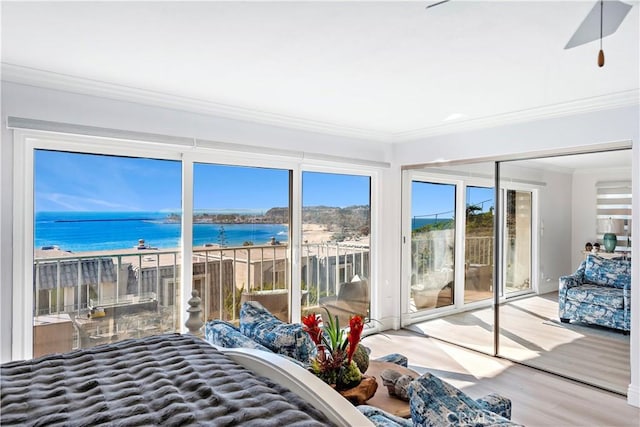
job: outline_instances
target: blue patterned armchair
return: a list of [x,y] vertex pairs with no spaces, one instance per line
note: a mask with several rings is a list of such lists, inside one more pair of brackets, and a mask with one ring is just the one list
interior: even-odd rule
[[618,329],[626,332],[630,331],[631,269],[631,261],[627,259],[606,259],[590,253],[573,275],[559,277],[559,316],[561,321],[567,323],[572,320]]

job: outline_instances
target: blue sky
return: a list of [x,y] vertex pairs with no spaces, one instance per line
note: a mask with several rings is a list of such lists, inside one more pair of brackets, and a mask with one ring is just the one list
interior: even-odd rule
[[[181,162],[175,161],[82,154],[42,150],[35,150],[35,206],[37,211],[178,211],[181,205]],[[280,169],[254,168],[205,164],[194,164],[194,209],[237,209],[259,211],[288,205],[289,171]],[[369,177],[308,172],[303,172],[303,205],[308,206],[322,205],[345,207],[343,206],[369,204]]]
[[175,210],[181,207],[181,162],[173,161],[81,154],[41,150],[36,150],[34,157],[35,165],[35,211],[146,211]]
[[370,178],[367,176],[332,174],[313,172],[303,172],[303,206],[316,206],[320,205],[336,207],[343,207],[357,205],[370,205]]
[[[412,198],[411,217],[426,216],[430,218],[435,218],[435,214],[438,214],[438,218],[453,218],[453,212],[455,209],[455,185],[449,184],[439,184],[414,181],[412,184]],[[471,187],[467,187],[467,204],[480,204],[482,201],[483,211],[487,211],[493,204],[494,192],[493,188]]]

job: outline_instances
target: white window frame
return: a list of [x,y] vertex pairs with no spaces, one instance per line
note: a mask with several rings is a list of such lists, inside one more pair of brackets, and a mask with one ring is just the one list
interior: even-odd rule
[[65,151],[81,153],[154,158],[165,160],[180,160],[181,156],[179,152],[161,144],[143,143],[136,141],[113,140],[105,138],[87,137],[57,134],[49,132],[14,130],[14,204],[13,219],[14,223],[13,240],[13,269],[12,356],[12,360],[32,358],[33,352],[33,312],[34,297],[33,293],[34,235],[33,225],[34,221],[34,150],[39,149]]
[[[340,166],[338,167],[327,162],[322,164],[318,163],[305,163],[301,164],[297,180],[299,187],[294,195],[293,199],[298,201],[299,205],[296,211],[298,213],[297,224],[298,230],[302,230],[302,172],[309,172],[365,176],[370,178],[370,235],[369,252],[370,278],[369,282],[370,290],[370,319],[380,319],[381,310],[378,297],[381,293],[379,275],[382,261],[378,250],[381,231],[379,224],[379,219],[382,215],[382,205],[377,201],[381,200],[381,194],[380,171],[362,168]],[[298,264],[294,272],[300,272],[300,261],[302,233],[298,232],[297,239],[298,255],[295,259]],[[292,312],[300,316],[301,308],[301,298],[296,298],[292,303]],[[366,335],[377,332],[379,327],[375,321],[362,333]],[[301,279],[300,274],[294,274],[294,279],[297,283],[299,293],[301,288]],[[301,319],[293,318],[294,322]],[[296,310],[293,305],[298,305]]]
[[[274,149],[272,155],[267,148],[256,149],[257,153],[248,151],[246,146],[240,146],[235,152],[231,144],[197,146],[166,141],[159,137],[157,142],[142,140],[72,134],[49,131],[13,129],[14,156],[13,261],[12,316],[12,360],[32,358],[33,352],[33,309],[34,297],[32,288],[34,255],[34,150],[39,149],[119,156],[124,156],[182,161],[182,209],[183,215],[181,251],[183,259],[191,259],[192,245],[186,245],[182,243],[192,241],[193,183],[193,164],[197,162],[237,166],[287,169],[292,172],[291,214],[289,256],[291,260],[291,295],[299,295],[301,287],[300,267],[302,189],[301,184],[302,170],[368,176],[371,183],[371,256],[372,318],[378,313],[374,289],[377,280],[379,259],[375,256],[379,236],[378,217],[381,211],[378,201],[380,197],[379,175],[383,166],[362,166],[354,167],[346,161],[341,162],[339,158],[329,160],[298,157],[295,152],[286,152]],[[180,277],[180,323],[184,324],[188,300],[191,296],[192,263],[184,263]],[[301,298],[291,298],[292,322],[300,322]]]

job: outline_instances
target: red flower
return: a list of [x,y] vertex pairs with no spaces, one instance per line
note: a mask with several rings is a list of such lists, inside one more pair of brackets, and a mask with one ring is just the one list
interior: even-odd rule
[[349,321],[349,327],[350,329],[347,338],[349,344],[347,356],[348,356],[348,362],[350,363],[359,343],[364,324],[361,316],[356,315],[351,317]]
[[311,338],[316,345],[320,345],[322,341],[321,319],[314,313],[312,313],[302,317],[303,329],[305,331],[309,334]]

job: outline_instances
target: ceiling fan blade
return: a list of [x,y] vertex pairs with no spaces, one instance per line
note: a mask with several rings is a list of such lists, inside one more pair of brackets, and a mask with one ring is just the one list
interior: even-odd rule
[[451,1],[449,0],[443,0],[436,2],[426,6],[426,9],[428,9],[442,4]]
[[[600,2],[597,2],[585,18],[564,48],[568,49],[596,40],[600,39]],[[603,1],[603,20],[602,37],[613,34],[618,28],[632,7],[633,6],[616,0]]]

